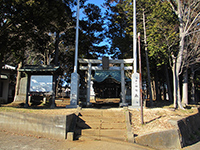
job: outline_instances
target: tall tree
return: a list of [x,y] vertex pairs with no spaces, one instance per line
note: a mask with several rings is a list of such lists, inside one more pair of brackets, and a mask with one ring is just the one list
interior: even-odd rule
[[81,28],[80,35],[80,45],[79,47],[82,57],[92,58],[96,58],[105,54],[107,49],[107,47],[105,44],[101,44],[103,41],[105,37],[104,34],[104,24],[103,15],[100,8],[97,5],[91,4],[90,3],[83,7],[84,11],[83,12],[84,16],[80,22],[80,30]]
[[133,24],[132,20],[130,23],[129,17],[133,18],[131,13],[130,10],[132,11],[134,10],[129,8],[131,8],[131,4],[130,0],[116,0],[114,1],[110,0],[106,0],[106,1],[103,6],[107,8],[105,16],[106,16],[107,22],[107,32],[106,34],[109,39],[111,47],[110,46],[109,54],[114,58],[130,58],[130,56],[133,56],[133,51],[132,47],[133,43],[132,36],[131,34],[133,34],[132,30],[129,30],[129,27],[134,25]]

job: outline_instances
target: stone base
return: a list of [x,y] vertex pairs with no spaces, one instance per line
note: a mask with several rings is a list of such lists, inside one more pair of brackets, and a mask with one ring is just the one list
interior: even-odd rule
[[128,105],[128,103],[121,103],[120,102],[119,107],[127,107]]
[[79,105],[66,105],[66,108],[79,108]]
[[67,141],[73,141],[74,139],[74,133],[72,132],[68,132],[67,135]]
[[140,109],[142,107],[138,105],[131,105],[133,106],[128,106],[129,109]]

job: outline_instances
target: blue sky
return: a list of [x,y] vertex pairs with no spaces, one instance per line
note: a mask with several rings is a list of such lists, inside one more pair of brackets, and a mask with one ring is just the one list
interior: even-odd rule
[[[89,3],[94,4],[100,7],[100,9],[103,9],[101,6],[104,2],[104,0],[87,0],[86,3],[86,4]],[[80,17],[82,15],[82,11],[81,13],[82,9],[80,12]],[[103,14],[103,10],[102,11]]]
[[99,6],[104,3],[104,0],[88,0],[87,3],[90,3],[95,4]]

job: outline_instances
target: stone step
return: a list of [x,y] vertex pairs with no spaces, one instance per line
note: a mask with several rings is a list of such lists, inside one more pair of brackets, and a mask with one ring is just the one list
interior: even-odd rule
[[79,118],[77,121],[77,136],[78,134],[80,140],[85,140],[89,139],[96,140],[115,140],[126,141],[127,139],[127,135],[125,115],[123,110],[122,109],[110,110],[92,110],[86,109],[88,110],[81,110],[80,115],[79,113]]
[[95,116],[96,117],[101,116],[105,117],[109,116],[116,117],[124,117],[124,113],[121,109],[119,110],[104,110],[106,111],[100,110],[93,110],[95,111],[89,110],[82,110],[80,113],[80,115],[85,116]]
[[77,126],[83,129],[89,129],[87,128],[98,129],[126,129],[126,124],[124,123],[120,123],[104,122],[93,122],[89,123],[85,122],[80,122],[76,124],[78,125]]
[[125,121],[125,117],[124,116],[122,117],[114,117],[106,116],[108,117],[96,116],[80,116],[78,117],[84,121],[91,122],[107,122],[120,123],[124,123]]
[[114,129],[110,130],[101,130],[103,129],[99,130],[91,129],[85,129],[87,130],[82,130],[81,137],[80,135],[79,140],[93,139],[94,140],[104,140],[108,139],[115,140],[126,141],[127,139],[126,130],[118,130]]
[[99,141],[97,140],[102,141],[122,141],[127,142],[127,138],[125,137],[113,137],[99,136],[82,136],[77,140],[85,141],[89,140],[93,140],[97,141],[95,140]]

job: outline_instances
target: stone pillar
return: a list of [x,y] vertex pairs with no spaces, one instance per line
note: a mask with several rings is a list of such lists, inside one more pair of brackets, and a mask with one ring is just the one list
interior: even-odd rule
[[125,64],[121,63],[121,95],[122,103],[119,105],[123,107],[123,106],[127,106],[128,104],[125,103],[125,83],[124,70],[124,65]]
[[90,93],[91,79],[91,73],[92,65],[90,62],[88,65],[88,69],[87,82],[87,100],[86,104],[87,106],[90,105]]
[[53,75],[53,79],[52,88],[52,100],[50,108],[55,108],[56,106],[55,102],[56,92],[56,75]]
[[29,100],[29,96],[30,84],[30,76],[27,72],[26,77],[27,75],[27,82],[26,95],[26,101],[24,106],[25,108],[29,107],[29,102],[28,104]]
[[76,108],[78,107],[79,93],[79,79],[80,77],[78,73],[72,73],[71,76],[71,84],[70,99],[70,105],[67,105],[66,108]]

